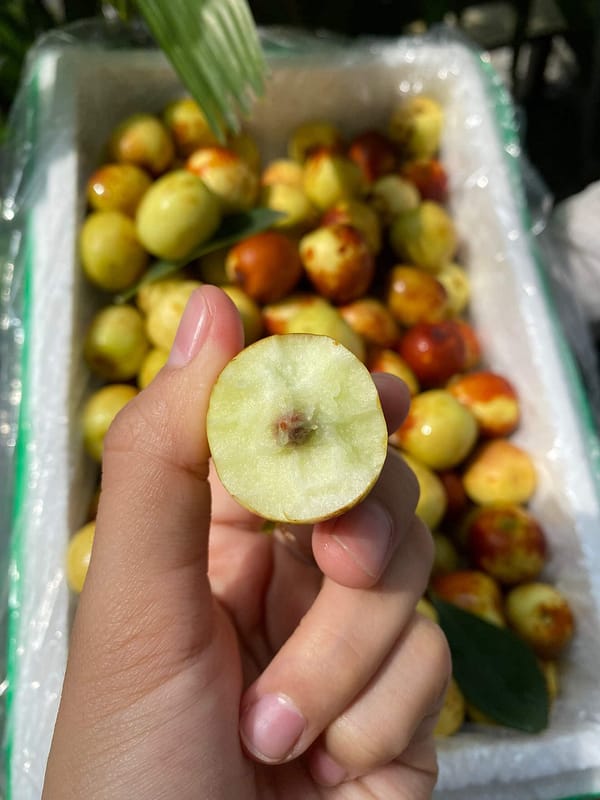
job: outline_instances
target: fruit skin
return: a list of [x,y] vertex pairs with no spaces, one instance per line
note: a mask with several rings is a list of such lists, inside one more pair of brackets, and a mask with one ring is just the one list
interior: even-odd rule
[[465,699],[459,687],[454,678],[451,678],[444,698],[444,702],[434,730],[434,736],[439,737],[445,737],[454,735],[462,726],[465,720],[466,708]]
[[356,136],[348,146],[347,155],[360,169],[366,182],[372,183],[382,176],[393,172],[397,163],[396,149],[387,136],[376,130],[367,130]]
[[326,149],[341,152],[343,145],[343,138],[338,128],[327,120],[309,120],[295,128],[288,142],[288,154],[291,160],[301,164],[317,150]]
[[97,462],[101,462],[104,438],[115,416],[125,405],[137,395],[138,391],[135,387],[125,384],[109,384],[93,393],[85,403],[82,415],[82,427],[84,447],[87,453]]
[[420,203],[420,196],[415,186],[408,181],[395,174],[380,177],[369,189],[369,202],[381,219],[384,225],[388,226],[400,214],[417,209]]
[[461,318],[455,318],[450,321],[463,339],[465,351],[465,361],[463,369],[465,371],[471,370],[478,366],[482,357],[482,350],[480,341],[473,325]]
[[169,351],[154,347],[148,351],[140,367],[137,378],[138,388],[143,389],[147,387],[166,363],[169,355]]
[[451,468],[462,462],[472,449],[477,439],[477,424],[472,414],[444,389],[438,389],[422,392],[412,398],[409,412],[403,423],[395,433],[395,439],[401,448],[434,470],[442,470]]
[[444,386],[448,380],[465,369],[466,353],[464,340],[454,320],[444,320],[437,322],[419,322],[406,331],[399,344],[398,351],[414,372],[421,385],[425,388]]
[[408,265],[395,265],[389,273],[385,298],[386,303],[396,320],[405,327],[411,327],[420,322],[435,322],[443,320],[448,314],[448,298],[447,291],[437,278],[424,270]]
[[400,331],[395,320],[386,306],[380,301],[372,297],[365,296],[338,308],[341,314],[351,327],[364,338],[368,344],[390,349],[396,345],[400,337]]
[[129,216],[134,217],[139,202],[152,183],[150,176],[142,169],[132,164],[105,164],[96,170],[88,179],[86,192],[89,205],[95,210],[104,211],[119,211]]
[[134,164],[150,172],[153,176],[157,176],[165,172],[172,164],[175,153],[174,143],[166,127],[161,120],[151,114],[139,113],[127,118],[115,129],[108,142],[108,157],[110,161],[130,163]]
[[244,331],[244,340],[246,346],[260,338],[263,333],[263,324],[261,310],[257,303],[245,292],[239,286],[223,285],[222,289],[234,303],[240,315]]
[[225,269],[230,282],[238,285],[257,303],[272,303],[281,299],[293,291],[303,274],[302,265],[297,244],[284,234],[276,231],[265,231],[245,238],[231,248],[226,258]]
[[416,209],[407,211],[396,216],[391,224],[389,234],[391,247],[399,258],[435,273],[447,262],[451,260],[457,248],[457,236],[453,221],[441,205],[430,201],[423,201]]
[[318,209],[326,210],[338,202],[356,197],[361,193],[363,186],[362,174],[357,166],[347,158],[331,151],[322,149],[309,156],[304,166],[303,181],[304,190],[309,199]]
[[431,158],[409,160],[402,166],[401,175],[414,184],[417,188],[423,200],[430,200],[442,204],[447,200],[448,192],[448,176],[443,166],[439,160]]
[[81,262],[84,273],[93,284],[106,291],[118,291],[128,288],[139,279],[146,269],[149,258],[138,238],[134,221],[121,212],[115,211],[95,211],[87,216],[80,231],[79,244]]
[[177,281],[159,293],[150,306],[146,318],[146,334],[152,345],[166,351],[170,351],[180,321],[191,294],[202,285],[199,281]]
[[468,506],[468,499],[464,487],[461,474],[458,470],[454,469],[440,470],[437,474],[444,487],[446,493],[447,499],[446,511],[444,519],[449,522],[454,522],[460,519],[466,511]]
[[428,618],[433,622],[438,623],[439,621],[439,616],[435,608],[431,602],[425,597],[421,597],[417,603],[416,610],[418,613]]
[[375,211],[368,205],[357,200],[342,200],[327,210],[321,219],[321,225],[329,225],[339,223],[353,227],[361,233],[373,254],[377,254],[381,248],[381,226],[379,218]]
[[261,205],[285,215],[274,224],[276,228],[304,230],[314,224],[318,215],[316,210],[308,198],[302,187],[284,183],[273,183],[262,188],[261,195]]
[[435,473],[424,464],[407,453],[401,453],[402,457],[416,477],[419,488],[419,497],[415,511],[416,515],[427,525],[430,530],[434,531],[445,514],[446,496],[442,485]]
[[518,394],[513,385],[503,376],[488,370],[482,370],[458,377],[449,384],[448,389],[456,398],[471,410],[478,422],[481,435],[485,437],[506,437],[517,429],[520,419],[520,406]]
[[432,98],[425,95],[410,96],[392,112],[389,123],[389,136],[399,147],[405,158],[430,158],[436,155],[439,150],[444,120],[444,113],[441,105]]
[[136,216],[136,227],[139,239],[146,249],[155,256],[169,260],[185,259],[198,246],[211,238],[220,224],[222,212],[219,200],[210,192],[201,179],[186,170],[176,170],[158,179],[145,194],[138,208]]
[[95,520],[88,523],[78,530],[70,539],[68,544],[66,560],[66,575],[67,583],[72,592],[78,594],[82,591],[85,581],[87,575],[95,532]]
[[318,297],[314,302],[303,304],[287,322],[286,333],[300,333],[329,336],[350,350],[360,361],[364,362],[366,357],[366,348],[364,340],[360,335],[356,333],[344,319],[338,309],[323,298]]
[[533,648],[537,655],[544,659],[554,659],[561,654],[572,639],[575,626],[573,612],[565,596],[555,587],[543,582],[532,582],[516,586],[508,592],[505,603],[506,614],[509,624],[518,635]]
[[404,381],[408,388],[411,396],[418,394],[420,390],[418,381],[413,371],[400,355],[394,350],[387,348],[372,348],[369,353],[367,363],[371,372],[384,372],[394,375]]
[[225,147],[217,146],[200,148],[192,153],[187,160],[185,165],[186,169],[200,178],[208,189],[219,199],[224,213],[232,213],[246,211],[253,207],[256,201],[258,192],[258,177],[249,166],[237,153]]
[[481,571],[473,570],[459,570],[454,572],[436,575],[432,579],[430,583],[432,591],[442,599],[480,617],[490,623],[502,627],[506,626],[503,610],[503,601],[500,587],[494,578]]
[[454,544],[450,538],[442,533],[437,531],[433,533],[434,549],[434,561],[432,571],[433,576],[458,571],[460,564],[460,557]]
[[243,130],[237,133],[231,133],[227,139],[227,147],[234,152],[247,164],[258,179],[260,174],[261,166],[261,156],[257,141],[247,132]]
[[341,224],[333,224],[319,227],[304,236],[299,245],[300,258],[310,281],[321,295],[338,304],[345,304],[362,297],[368,290],[374,277],[375,267],[374,257],[362,235],[353,227]]
[[453,316],[457,316],[463,313],[466,309],[470,300],[471,290],[469,277],[465,269],[452,261],[444,264],[437,270],[435,276],[439,282],[443,285],[447,292],[448,308],[449,315]]
[[167,105],[163,112],[163,120],[173,139],[178,155],[184,158],[199,148],[218,144],[218,140],[212,131],[201,109],[195,100],[190,97],[183,97],[173,101]]
[[[138,288],[135,298],[136,305],[145,316],[149,313],[151,308],[155,305],[164,294],[179,286],[189,280],[187,276],[182,270],[162,278],[143,283]],[[202,285],[197,281],[193,281],[195,286]]]
[[288,332],[288,325],[291,319],[302,309],[313,304],[330,306],[330,304],[314,292],[295,292],[273,303],[268,303],[262,307],[262,315],[264,328],[268,334],[283,334]]
[[[310,523],[337,515],[352,507],[368,493],[379,476],[387,455],[387,428],[376,388],[366,367],[347,350],[329,337],[300,334],[267,337],[242,350],[223,370],[211,392],[207,417],[207,435],[215,468],[225,488],[244,506],[265,519],[296,523]],[[261,402],[256,404],[256,390],[261,392]],[[240,442],[240,433],[245,425],[247,431]]]
[[466,542],[466,549],[473,565],[487,573],[505,585],[512,585],[533,580],[539,575],[546,563],[548,551],[545,533],[539,523],[531,513],[517,505],[507,504],[503,505],[476,508],[469,515],[465,526]]
[[124,381],[136,376],[148,349],[148,341],[145,334],[143,317],[137,309],[129,305],[111,305],[103,308],[95,315],[88,329],[84,343],[84,357],[91,370],[98,375],[110,381]]
[[267,164],[260,177],[261,186],[266,187],[272,185],[287,185],[302,188],[303,184],[303,168],[298,162],[290,159],[276,159]]
[[511,504],[526,504],[531,498],[535,491],[537,483],[537,474],[534,462],[527,452],[505,439],[499,438],[480,444],[471,456],[463,474],[463,483],[467,496],[476,504],[483,505],[513,503]]

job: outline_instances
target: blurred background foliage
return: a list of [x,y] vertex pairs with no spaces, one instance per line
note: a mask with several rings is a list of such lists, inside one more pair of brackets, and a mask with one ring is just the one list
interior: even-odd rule
[[[313,31],[323,29],[353,37],[361,35],[396,36],[408,31],[421,31],[442,22],[459,28],[484,49],[492,51],[506,49],[512,92],[523,110],[525,142],[531,157],[557,198],[573,193],[600,174],[600,0],[513,0],[502,2],[458,0],[289,0],[248,0],[256,22],[262,25],[286,25]],[[4,124],[18,85],[24,59],[30,46],[45,31],[76,20],[101,15],[126,19],[136,15],[134,0],[0,0],[0,127]]]

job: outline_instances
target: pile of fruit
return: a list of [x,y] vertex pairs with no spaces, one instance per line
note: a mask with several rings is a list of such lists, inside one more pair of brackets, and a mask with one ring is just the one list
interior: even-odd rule
[[[459,238],[447,206],[448,178],[438,152],[444,121],[442,107],[429,96],[406,97],[391,113],[387,131],[367,130],[349,140],[329,121],[308,121],[292,132],[285,155],[263,166],[256,142],[247,134],[232,135],[224,146],[216,142],[196,104],[189,97],[171,103],[160,116],[139,113],[122,121],[107,143],[106,160],[86,184],[89,209],[80,232],[80,261],[87,279],[105,294],[106,304],[92,319],[84,345],[89,368],[104,384],[89,397],[83,413],[83,437],[88,454],[100,463],[104,435],[116,413],[151,381],[165,362],[188,297],[204,281],[222,286],[240,311],[247,345],[270,334],[303,333],[326,334],[346,346],[372,371],[386,371],[404,379],[413,397],[407,420],[389,439],[415,472],[421,491],[417,512],[434,533],[437,554],[429,588],[437,597],[470,611],[496,626],[508,626],[534,650],[546,675],[551,697],[557,692],[556,660],[572,638],[574,622],[567,600],[542,576],[548,559],[548,539],[528,506],[536,490],[536,466],[530,455],[510,439],[520,424],[520,399],[509,377],[490,370],[475,329],[469,322],[469,275],[458,262]],[[227,216],[249,214],[258,207],[280,212],[275,222],[224,247],[206,248]],[[67,578],[74,593],[82,590],[94,531],[93,508],[88,523],[70,539]],[[456,732],[467,715],[482,720],[453,683],[437,730],[441,735]],[[421,609],[435,617],[435,610],[424,598]],[[133,302],[115,301],[115,294],[126,292]],[[149,280],[159,264],[161,277]],[[190,257],[203,245],[205,255]]]

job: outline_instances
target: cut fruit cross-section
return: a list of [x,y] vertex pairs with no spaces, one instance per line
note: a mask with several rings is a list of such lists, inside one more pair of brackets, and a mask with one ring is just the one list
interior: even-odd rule
[[309,523],[335,516],[352,507],[368,493],[380,474],[387,452],[388,433],[377,390],[368,370],[350,351],[330,337],[310,334],[286,334],[265,337],[243,350],[225,367],[212,390],[207,419],[207,434],[215,468],[224,486],[239,503],[265,519],[298,523]]

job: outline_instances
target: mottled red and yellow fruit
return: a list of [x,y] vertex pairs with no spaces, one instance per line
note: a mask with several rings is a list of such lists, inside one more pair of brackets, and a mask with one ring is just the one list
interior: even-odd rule
[[417,188],[423,200],[430,200],[442,204],[446,201],[448,194],[448,176],[440,160],[433,159],[417,159],[406,162],[403,166],[401,172],[402,176],[413,183]]
[[195,100],[189,97],[183,97],[168,104],[163,113],[163,120],[173,139],[179,157],[185,158],[200,147],[218,145],[218,141],[199,106]]
[[423,387],[442,387],[450,378],[464,370],[466,357],[464,340],[454,320],[446,320],[438,322],[419,322],[406,331],[399,345],[399,352],[414,372]]
[[357,200],[344,200],[337,203],[325,212],[321,220],[321,225],[340,224],[348,225],[357,229],[364,237],[372,252],[377,255],[381,248],[381,224],[378,216],[374,210],[366,204]]
[[478,335],[473,325],[461,318],[457,318],[452,321],[454,325],[462,337],[465,349],[465,356],[464,371],[472,370],[480,364],[482,356],[482,346]]
[[224,212],[229,213],[245,211],[250,209],[255,203],[258,191],[258,179],[256,174],[250,167],[247,162],[231,149],[218,146],[200,148],[192,153],[186,161],[186,169],[199,177],[213,194],[220,200]]
[[459,520],[463,515],[467,509],[469,502],[463,485],[462,476],[458,470],[453,469],[439,471],[438,476],[444,487],[447,498],[445,520],[452,522]]
[[463,484],[467,495],[475,504],[484,505],[508,503],[517,504],[526,504],[531,498],[537,486],[537,472],[532,458],[526,451],[504,438],[499,438],[482,443],[472,455],[463,473]]
[[434,272],[438,271],[444,263],[451,261],[458,244],[457,234],[452,220],[442,206],[431,201],[422,201],[417,208],[398,215],[392,222],[390,228],[390,243],[398,258]]
[[395,169],[397,161],[396,149],[388,137],[376,130],[369,130],[361,133],[352,140],[348,148],[348,156],[360,169],[367,183],[372,183],[379,178],[390,173]]
[[387,348],[375,348],[370,351],[368,359],[368,366],[371,372],[384,372],[394,375],[404,381],[408,388],[411,395],[416,395],[420,390],[418,381],[413,371],[400,355],[394,350]]
[[172,165],[175,154],[175,148],[171,135],[161,120],[153,115],[144,113],[138,113],[127,118],[115,129],[108,142],[108,160],[123,163],[130,163],[138,166],[155,176],[162,174]]
[[319,294],[338,304],[348,303],[364,295],[369,288],[374,277],[375,265],[374,257],[363,236],[353,227],[340,224],[321,226],[305,235],[301,240],[299,247],[300,256],[309,279]]
[[422,269],[407,265],[398,265],[393,267],[389,274],[385,299],[390,310],[398,322],[405,327],[411,327],[422,321],[430,322],[443,320],[447,316],[448,306],[448,299],[446,289],[433,275]]
[[303,170],[302,165],[297,162],[290,159],[276,159],[267,164],[261,175],[260,180],[262,186],[268,186],[276,184],[283,184],[302,188],[303,184]]
[[304,165],[303,184],[304,189],[310,201],[319,209],[326,210],[339,201],[355,198],[360,194],[363,188],[363,179],[359,168],[348,158],[326,149],[321,149],[309,156]]
[[294,290],[302,275],[303,271],[297,244],[293,240],[281,233],[274,231],[265,231],[246,238],[231,248],[226,260],[226,272],[230,281],[238,285],[254,300],[259,303],[272,303],[281,299]]
[[540,574],[547,560],[547,544],[545,534],[540,524],[532,514],[520,506],[507,505],[476,508],[470,515],[466,524],[466,547],[472,563],[479,569],[483,570],[503,584],[512,585],[534,580]]
[[387,307],[378,299],[365,296],[340,307],[340,313],[352,328],[363,337],[368,344],[384,348],[393,348],[400,339],[400,331],[394,318]]
[[280,300],[266,304],[261,308],[264,328],[268,334],[283,334],[287,332],[289,322],[296,313],[301,309],[314,303],[319,304],[325,301],[315,293],[303,292],[299,292],[288,295]]
[[440,269],[436,272],[436,277],[445,288],[448,296],[448,302],[449,314],[456,317],[466,311],[470,300],[471,290],[469,277],[465,269],[461,266],[453,262],[449,262],[442,265]]
[[354,331],[341,315],[338,308],[334,306],[323,297],[316,297],[314,302],[302,304],[287,322],[285,333],[298,333],[328,336],[349,349],[360,361],[364,362],[366,357],[366,346],[363,337]]
[[394,436],[400,447],[434,470],[444,470],[455,466],[464,460],[472,450],[477,438],[477,424],[472,414],[444,389],[436,389],[423,392],[412,398],[408,415]]
[[457,571],[460,565],[461,559],[455,544],[447,535],[438,531],[433,531],[434,551],[434,561],[431,573],[433,575],[445,574]]
[[522,639],[528,643],[541,658],[552,659],[560,655],[573,638],[575,625],[573,612],[567,598],[555,587],[543,582],[531,582],[515,587],[508,592],[505,602],[505,607],[508,623]]
[[500,437],[507,436],[517,429],[520,418],[520,405],[517,392],[513,385],[503,376],[486,370],[471,373],[458,377],[449,384],[448,389],[456,398],[471,410],[478,422],[481,435],[485,437]]
[[436,155],[440,147],[444,118],[444,113],[441,105],[434,99],[425,95],[416,95],[407,98],[394,110],[390,118],[389,127],[389,135],[399,148],[404,158],[430,158]]
[[296,127],[291,136],[288,143],[288,154],[290,159],[301,164],[315,152],[322,149],[327,149],[333,152],[343,152],[343,138],[339,129],[329,121],[323,120],[309,120]]
[[503,610],[503,601],[501,589],[497,581],[492,577],[484,572],[476,570],[459,570],[455,572],[440,574],[431,579],[431,590],[442,599],[480,617],[486,621],[504,628],[506,624]]
[[133,218],[141,199],[152,183],[150,176],[142,169],[132,164],[106,164],[97,169],[89,178],[87,184],[87,197],[89,205],[95,210],[104,211],[119,211]]

